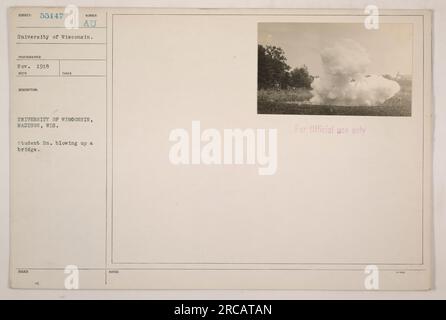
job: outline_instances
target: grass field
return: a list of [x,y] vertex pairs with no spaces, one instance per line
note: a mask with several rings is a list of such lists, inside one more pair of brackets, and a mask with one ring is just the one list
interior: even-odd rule
[[343,106],[321,105],[313,105],[308,103],[312,96],[311,90],[307,89],[269,90],[258,90],[258,114],[296,114],[319,115],[351,115],[374,116],[411,116],[411,89],[412,85],[411,80],[397,80],[402,89],[396,95],[377,106]]

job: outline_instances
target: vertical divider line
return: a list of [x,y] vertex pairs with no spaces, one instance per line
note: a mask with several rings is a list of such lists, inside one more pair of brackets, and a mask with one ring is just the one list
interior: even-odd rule
[[[105,106],[105,129],[106,127],[105,134],[105,198],[106,202],[105,207],[105,262],[104,271],[105,285],[109,284],[108,283],[108,278],[107,274],[108,272],[107,268],[108,264],[108,45],[106,45],[105,53],[106,57],[105,80],[106,78],[106,92],[105,97],[106,101]],[[108,43],[108,10],[105,14],[106,20],[106,43]]]
[[114,82],[114,15],[112,12],[111,17],[111,184],[110,188],[111,192],[110,199],[111,197],[111,212],[110,210],[111,218],[110,216],[111,221],[110,240],[111,242],[110,246],[111,253],[110,251],[111,263],[112,265],[114,262],[114,143],[113,139],[114,129],[114,114],[113,116],[114,108],[114,94],[113,90]]

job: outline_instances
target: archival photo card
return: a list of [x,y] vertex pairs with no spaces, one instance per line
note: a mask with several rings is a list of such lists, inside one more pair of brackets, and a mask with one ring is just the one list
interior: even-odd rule
[[423,10],[379,11],[379,22],[368,28],[368,15],[362,10],[228,9],[200,9],[16,7],[9,9],[11,208],[11,240],[10,283],[13,288],[52,289],[185,289],[424,290],[432,288],[431,203],[432,164],[431,41],[431,12]]

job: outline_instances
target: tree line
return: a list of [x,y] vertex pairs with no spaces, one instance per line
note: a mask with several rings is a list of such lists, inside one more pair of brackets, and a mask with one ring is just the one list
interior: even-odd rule
[[278,89],[301,88],[311,88],[311,84],[315,78],[309,74],[308,69],[305,65],[302,67],[293,69],[288,65],[284,50],[280,47],[267,45],[268,46],[258,45],[258,89]]

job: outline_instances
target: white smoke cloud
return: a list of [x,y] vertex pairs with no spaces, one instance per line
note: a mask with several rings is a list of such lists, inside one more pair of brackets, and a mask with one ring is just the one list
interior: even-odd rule
[[376,106],[395,95],[400,89],[399,84],[395,81],[387,79],[380,75],[367,75],[366,73],[370,60],[366,50],[358,43],[350,39],[342,39],[333,46],[323,49],[321,53],[321,57],[324,69],[324,74],[319,78],[315,78],[312,84],[312,89],[313,96],[310,101],[313,104],[320,104],[350,106]]

